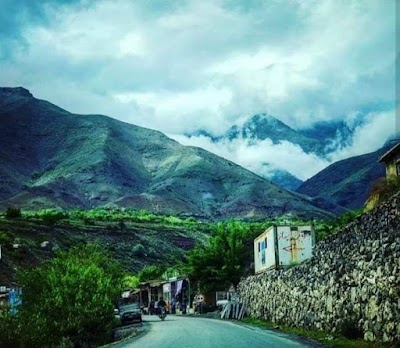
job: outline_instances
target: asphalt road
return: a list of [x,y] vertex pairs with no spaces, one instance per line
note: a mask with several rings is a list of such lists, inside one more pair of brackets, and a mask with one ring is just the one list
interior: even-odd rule
[[143,316],[147,332],[138,337],[118,345],[119,348],[222,348],[226,347],[233,348],[259,348],[312,347],[316,346],[306,342],[302,342],[288,335],[246,325],[238,325],[231,322],[212,319],[176,316],[169,315],[165,321],[161,321],[157,316]]

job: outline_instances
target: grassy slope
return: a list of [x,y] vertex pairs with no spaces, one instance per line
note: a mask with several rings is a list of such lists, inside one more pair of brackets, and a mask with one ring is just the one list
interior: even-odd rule
[[[52,247],[64,249],[81,243],[94,242],[105,246],[117,260],[121,262],[125,269],[132,272],[137,272],[147,264],[173,265],[182,258],[185,252],[173,238],[189,238],[201,243],[206,239],[211,227],[207,224],[173,223],[163,223],[151,221],[135,222],[124,221],[123,227],[119,221],[103,221],[95,220],[83,221],[79,219],[75,220],[62,220],[52,225],[46,224],[40,219],[34,218],[10,219],[0,218],[0,231],[5,233],[8,239],[6,243],[3,242],[3,258],[0,262],[0,285],[8,284],[15,279],[15,268],[22,268],[35,267],[45,260],[51,258],[54,254]],[[17,249],[13,249],[12,244],[15,240],[22,245]],[[48,247],[43,248],[39,245],[45,241],[51,242]],[[136,250],[138,245],[142,245],[141,251]]]
[[0,107],[4,102],[7,106],[0,109],[0,166],[0,206],[5,208],[11,205],[31,209],[54,207],[68,209],[78,207],[86,208],[105,206],[131,207],[173,214],[187,214],[209,218],[245,217],[260,218],[291,213],[297,216],[325,217],[330,214],[310,204],[308,200],[285,190],[233,163],[199,148],[183,146],[159,132],[128,124],[101,115],[75,115],[44,101],[23,94],[5,95],[0,93]]

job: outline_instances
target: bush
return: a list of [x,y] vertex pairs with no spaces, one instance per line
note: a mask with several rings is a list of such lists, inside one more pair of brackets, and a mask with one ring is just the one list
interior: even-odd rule
[[378,205],[400,191],[400,177],[396,176],[388,176],[390,177],[378,179],[373,185],[370,192],[368,200],[372,202],[374,207]]
[[63,212],[59,211],[49,210],[45,210],[41,212],[40,211],[39,216],[45,224],[52,225],[53,225],[62,220],[68,218],[68,215]]
[[123,288],[124,290],[128,289],[132,289],[136,288],[139,284],[139,279],[137,276],[131,275],[125,275],[125,276],[123,279]]
[[162,274],[165,272],[165,268],[161,266],[157,265],[148,265],[143,268],[142,271],[139,272],[138,276],[141,282],[146,281],[157,279],[161,278]]
[[[4,324],[0,333],[1,338],[4,342],[12,336],[18,338],[18,343],[10,346],[35,347],[77,347],[99,345],[108,342],[111,337],[111,330],[114,320],[114,304],[120,295],[122,284],[122,273],[119,266],[112,261],[98,246],[87,245],[71,249],[67,252],[59,252],[56,257],[39,268],[18,272],[18,282],[23,289],[22,298],[23,302],[19,309],[15,319],[7,319],[8,324]],[[19,335],[12,334],[20,331]]]
[[141,244],[136,244],[136,245],[132,247],[132,252],[134,256],[139,257],[145,257],[146,255],[146,251],[145,247]]
[[18,347],[18,343],[19,331],[20,327],[18,325],[16,317],[10,314],[9,308],[0,308],[0,347]]
[[12,237],[8,234],[5,232],[0,231],[0,245],[7,245],[12,243]]
[[13,207],[8,207],[5,214],[6,218],[12,219],[16,218],[20,218],[22,215],[21,210],[19,208]]

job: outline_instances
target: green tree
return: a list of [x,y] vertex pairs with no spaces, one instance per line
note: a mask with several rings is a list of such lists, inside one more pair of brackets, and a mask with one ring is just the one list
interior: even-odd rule
[[203,291],[209,291],[220,290],[226,288],[232,283],[236,286],[246,271],[247,264],[249,263],[249,255],[252,255],[252,244],[249,249],[249,240],[253,238],[253,234],[248,225],[239,222],[230,221],[230,222],[217,224],[214,234],[209,240],[207,244],[198,246],[189,253],[187,271],[192,279],[200,282]]
[[20,330],[20,346],[39,347],[50,347],[68,343],[79,347],[105,343],[110,338],[111,330],[114,320],[113,310],[114,305],[120,294],[123,285],[121,268],[97,246],[91,245],[85,245],[73,248],[66,252],[61,252],[54,258],[39,268],[24,271],[18,274],[19,283],[23,290],[23,302],[18,311],[18,323]]
[[19,208],[15,207],[8,207],[5,214],[6,218],[12,219],[15,218],[20,218],[22,215],[21,210]]
[[139,278],[141,282],[152,280],[159,279],[165,271],[165,267],[164,267],[157,265],[147,265],[139,272],[138,277]]
[[138,277],[133,275],[125,275],[123,279],[123,289],[125,290],[132,289],[136,288],[139,284],[140,282]]

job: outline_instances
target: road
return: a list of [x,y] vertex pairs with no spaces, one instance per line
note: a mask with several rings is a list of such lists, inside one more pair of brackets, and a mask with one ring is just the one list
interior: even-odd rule
[[315,347],[317,346],[307,342],[301,342],[290,336],[285,334],[246,325],[238,325],[228,321],[223,321],[212,319],[176,316],[167,316],[166,320],[162,321],[156,316],[144,316],[144,323],[147,333],[143,334],[138,337],[123,343],[116,346],[119,348],[221,348],[227,347],[232,348],[277,348],[294,347],[298,348],[305,347]]

